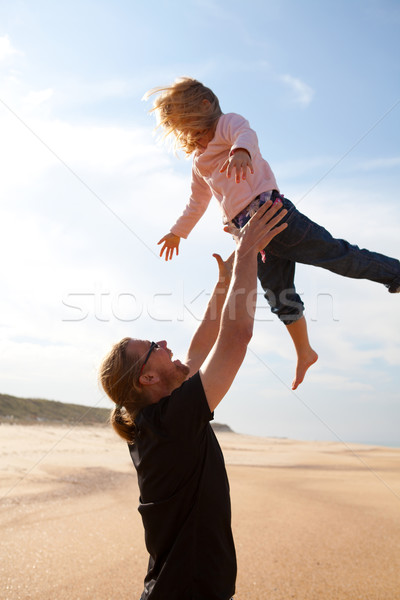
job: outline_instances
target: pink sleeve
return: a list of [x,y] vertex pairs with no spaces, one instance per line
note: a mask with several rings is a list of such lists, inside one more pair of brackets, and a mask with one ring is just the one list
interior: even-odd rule
[[206,182],[201,176],[197,174],[193,167],[192,172],[192,180],[191,197],[182,214],[173,226],[170,231],[174,234],[182,238],[186,239],[192,230],[206,211],[212,196],[211,190]]
[[231,151],[237,148],[243,148],[247,150],[252,158],[254,157],[258,149],[258,139],[254,130],[252,130],[248,121],[240,115],[234,113],[225,114],[224,124],[221,132],[221,136],[226,139],[227,143],[231,146]]

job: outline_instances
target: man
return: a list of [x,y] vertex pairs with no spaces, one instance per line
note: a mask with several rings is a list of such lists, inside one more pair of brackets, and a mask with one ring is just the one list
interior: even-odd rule
[[126,338],[115,345],[101,367],[100,378],[105,391],[116,404],[110,419],[118,434],[128,441],[130,453],[137,472],[140,495],[139,511],[144,525],[146,546],[150,556],[142,600],[230,600],[235,592],[236,558],[232,534],[229,486],[221,449],[210,425],[214,410],[228,391],[244,358],[252,334],[256,301],[257,271],[257,255],[287,224],[278,225],[285,213],[279,201],[272,206],[268,201],[242,229],[235,254],[225,262],[216,254],[220,275],[203,320],[193,338],[184,363],[172,359],[172,353],[165,341],[155,342]]

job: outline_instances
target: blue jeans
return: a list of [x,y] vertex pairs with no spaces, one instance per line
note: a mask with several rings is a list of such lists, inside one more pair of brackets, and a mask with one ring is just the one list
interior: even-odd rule
[[[266,259],[264,263],[258,254],[258,277],[265,293],[265,296],[271,307],[271,311],[278,316],[281,321],[288,325],[299,319],[303,315],[304,305],[296,291],[294,283],[295,267],[296,262],[324,268],[346,277],[369,280],[384,284],[392,293],[400,287],[400,262],[396,259],[352,245],[343,239],[336,239],[325,229],[308,218],[297,210],[291,201],[274,191],[270,200],[280,199],[288,214],[285,220],[288,224],[287,228],[273,239],[264,250]],[[263,204],[261,193],[260,204]]]

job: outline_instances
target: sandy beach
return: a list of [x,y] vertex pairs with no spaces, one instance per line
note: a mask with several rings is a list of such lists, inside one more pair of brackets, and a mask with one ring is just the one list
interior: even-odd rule
[[[237,600],[400,600],[400,449],[325,442],[300,442],[282,439],[260,438],[220,432],[218,436],[224,452],[232,493],[233,526],[238,558]],[[1,599],[6,600],[139,600],[147,563],[142,526],[137,510],[138,492],[136,477],[126,446],[108,427],[61,427],[46,425],[25,426],[2,424],[0,428],[1,475],[0,480]]]

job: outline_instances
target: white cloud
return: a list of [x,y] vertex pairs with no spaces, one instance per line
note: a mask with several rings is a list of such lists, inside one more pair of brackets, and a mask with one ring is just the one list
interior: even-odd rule
[[27,107],[31,108],[36,107],[44,103],[52,97],[54,93],[54,90],[50,88],[42,90],[36,91],[30,91],[23,99],[23,104]]
[[281,81],[287,85],[290,89],[293,95],[293,101],[303,107],[307,107],[311,102],[314,96],[315,92],[311,87],[304,82],[299,79],[287,74],[280,77]]
[[20,52],[13,47],[8,36],[6,35],[2,37],[0,37],[0,61],[4,60],[8,57],[15,54],[20,54]]
[[311,369],[307,376],[310,382],[317,384],[322,389],[329,389],[330,391],[335,390],[342,393],[349,392],[374,392],[374,388],[372,384],[363,382],[356,379],[353,379],[348,376],[341,374],[332,374],[328,372],[316,372]]
[[364,161],[356,164],[355,167],[357,169],[366,171],[382,169],[389,169],[394,168],[400,166],[400,156],[391,157],[377,158]]

